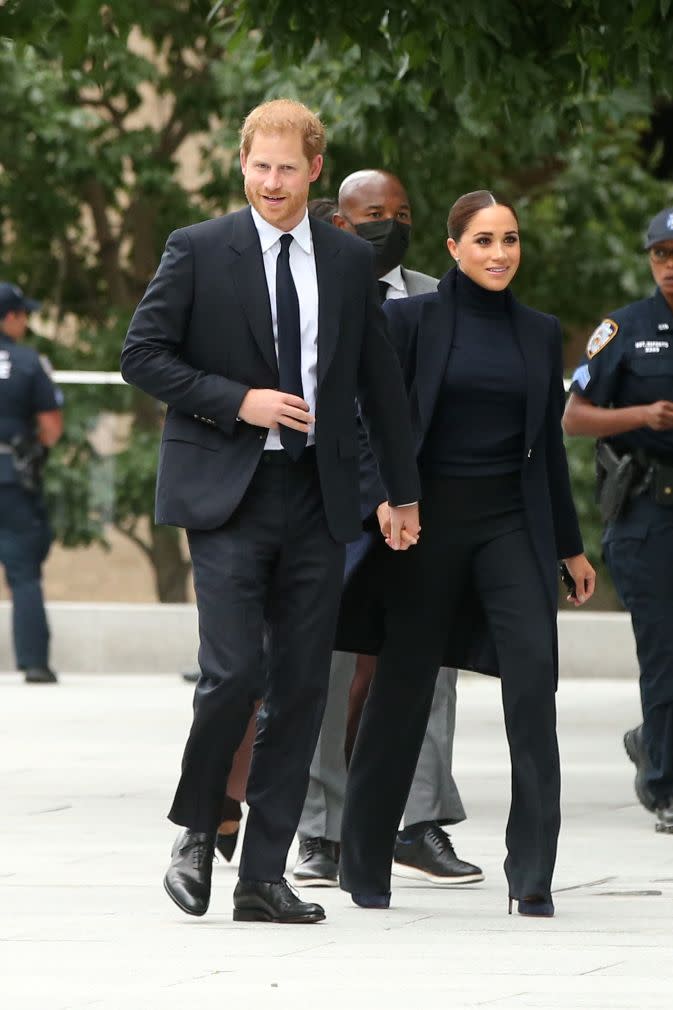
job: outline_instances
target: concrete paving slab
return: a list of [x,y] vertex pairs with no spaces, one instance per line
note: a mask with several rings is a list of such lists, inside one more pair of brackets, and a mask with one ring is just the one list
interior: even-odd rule
[[358,909],[338,889],[319,891],[329,920],[313,927],[236,924],[231,920],[231,893],[236,877],[236,864],[215,866],[213,905],[204,920],[188,919],[172,906],[160,887],[175,829],[165,820],[190,719],[191,689],[176,676],[64,676],[59,687],[24,685],[15,674],[0,675],[0,761],[4,815],[0,843],[0,988],[3,1010],[204,1010],[285,1008],[414,1010],[438,999],[448,1007],[524,1010],[670,1008],[673,971],[673,837],[655,834],[653,819],[634,800],[632,767],[623,753],[622,732],[638,721],[637,685],[625,680],[561,680],[559,718],[563,770],[563,825],[555,885],[556,918],[543,922],[507,915],[503,836],[509,798],[509,765],[496,680],[465,675],[460,682],[455,773],[470,817],[451,833],[459,854],[484,866],[486,881],[464,888],[438,888],[404,880],[394,881],[394,907],[384,912]]

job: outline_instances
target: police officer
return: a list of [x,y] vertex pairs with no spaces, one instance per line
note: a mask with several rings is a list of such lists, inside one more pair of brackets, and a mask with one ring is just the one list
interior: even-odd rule
[[658,213],[649,224],[645,244],[657,290],[652,296],[619,309],[604,320],[589,339],[585,355],[574,374],[564,420],[566,434],[593,436],[612,450],[613,472],[605,475],[616,487],[616,502],[625,493],[624,504],[606,525],[603,539],[604,556],[623,605],[630,611],[638,651],[643,724],[625,734],[624,745],[636,768],[636,792],[643,806],[657,814],[657,830],[673,833],[673,206]]
[[28,314],[39,307],[39,303],[26,297],[19,286],[0,281],[0,558],[13,599],[13,633],[17,667],[22,670],[28,683],[54,683],[58,680],[48,663],[49,633],[44,606],[41,583],[41,567],[51,545],[51,534],[39,481],[39,469],[32,466],[45,448],[55,444],[62,432],[61,394],[49,377],[37,352],[21,344],[28,327]]

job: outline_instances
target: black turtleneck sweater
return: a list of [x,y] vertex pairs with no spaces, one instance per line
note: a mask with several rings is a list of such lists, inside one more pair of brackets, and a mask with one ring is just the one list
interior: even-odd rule
[[505,292],[492,292],[475,283],[458,269],[456,281],[456,313],[454,338],[432,420],[419,460],[421,472],[428,476],[452,477],[485,476],[511,473],[520,470],[523,452],[526,396],[526,380],[524,364],[513,330]]

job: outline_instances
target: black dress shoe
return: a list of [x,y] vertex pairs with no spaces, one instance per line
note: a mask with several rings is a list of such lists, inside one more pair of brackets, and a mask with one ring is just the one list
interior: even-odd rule
[[172,858],[164,879],[165,890],[174,902],[188,915],[203,916],[208,909],[211,890],[212,868],[214,849],[214,836],[208,833],[196,832],[185,829],[177,838],[172,850]]
[[24,670],[26,683],[57,683],[58,679],[56,673],[47,666],[43,667],[29,667]]
[[320,905],[301,901],[290,887],[285,879],[278,882],[268,882],[239,879],[234,892],[234,903],[233,920],[238,921],[261,921],[285,923],[315,923],[325,919],[325,911]]
[[323,838],[311,838],[300,841],[298,857],[293,872],[293,878],[297,886],[332,887],[338,886],[339,843]]
[[657,806],[655,798],[648,786],[646,780],[649,763],[642,738],[642,725],[624,733],[624,745],[627,755],[636,767],[634,786],[637,797],[642,805],[650,812],[654,812]]
[[480,867],[466,862],[458,858],[449,837],[436,822],[430,822],[421,834],[409,841],[398,835],[395,845],[392,872],[394,876],[427,881],[443,885],[458,885],[479,882],[485,878]]
[[200,675],[200,670],[192,671],[183,672],[181,676],[184,681],[190,683],[195,683],[199,681]]

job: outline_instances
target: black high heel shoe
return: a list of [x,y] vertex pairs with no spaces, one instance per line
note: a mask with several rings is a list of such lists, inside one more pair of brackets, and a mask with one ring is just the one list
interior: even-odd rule
[[555,909],[551,896],[548,898],[534,896],[522,899],[516,899],[509,895],[508,904],[508,914],[512,915],[512,905],[514,900],[518,900],[518,914],[531,917],[553,917],[555,913]]
[[376,894],[369,894],[354,892],[350,895],[355,904],[364,908],[373,908],[386,909],[390,907],[391,892]]
[[223,832],[218,831],[215,844],[217,850],[227,862],[231,862],[235,851],[239,833],[239,827],[242,816],[241,803],[225,795],[221,812],[221,822],[220,827],[226,827],[230,830]]
[[217,834],[215,846],[218,851],[224,858],[227,862],[231,862],[235,851],[239,833],[238,829],[234,832],[229,834]]

